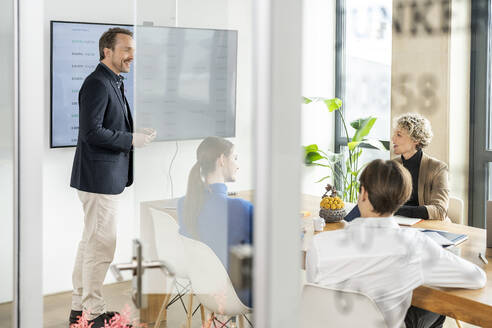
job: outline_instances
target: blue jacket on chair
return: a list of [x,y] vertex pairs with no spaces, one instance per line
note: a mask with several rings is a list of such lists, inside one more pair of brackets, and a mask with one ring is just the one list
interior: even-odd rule
[[[228,260],[230,249],[233,246],[245,243],[249,244],[253,244],[253,205],[248,201],[238,198],[234,198],[228,197],[227,186],[222,183],[216,183],[208,186],[209,191],[205,191],[206,195],[204,204],[197,219],[197,229],[199,240],[210,247],[221,261],[229,273],[229,262]],[[194,238],[183,220],[183,210],[185,197],[179,198],[177,210],[180,228],[180,233],[189,238]],[[252,307],[252,298],[250,289],[236,290],[237,295],[245,305]]]
[[85,80],[79,92],[79,127],[78,140],[73,165],[70,186],[82,191],[104,194],[118,194],[133,183],[133,151],[132,142],[133,122],[128,103],[119,87],[122,79],[101,62],[96,68]]

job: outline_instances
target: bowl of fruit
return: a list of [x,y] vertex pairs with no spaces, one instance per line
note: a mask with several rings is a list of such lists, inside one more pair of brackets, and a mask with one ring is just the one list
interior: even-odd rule
[[[320,207],[319,216],[324,219],[326,223],[340,222],[344,218],[346,214],[345,205],[342,199],[338,197],[337,192],[334,186],[327,184],[326,188],[325,186],[326,191],[323,195],[320,203]],[[328,195],[329,191],[332,194]]]

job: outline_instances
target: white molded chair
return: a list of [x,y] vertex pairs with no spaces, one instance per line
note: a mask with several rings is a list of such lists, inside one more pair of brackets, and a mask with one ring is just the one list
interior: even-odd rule
[[451,220],[454,223],[459,224],[463,224],[463,212],[464,204],[463,200],[459,198],[454,196],[450,196],[449,199],[449,206],[447,215]]
[[[211,316],[208,320],[206,327],[219,322],[221,328],[226,326],[230,321],[234,322],[236,316],[239,316],[239,326],[241,327],[243,323],[242,319],[246,319],[251,327],[253,327],[246,314],[251,313],[252,309],[243,304],[237,295],[227,272],[222,263],[212,249],[202,242],[182,236],[183,245],[188,262],[188,275],[191,281],[193,292],[199,300],[202,305],[211,312]],[[216,317],[216,315],[228,316],[228,320],[224,322],[219,321]]]
[[343,291],[337,290],[314,284],[305,284],[303,288],[301,302],[301,328],[351,327],[380,328],[387,327],[384,318],[376,304],[367,296],[359,292]]
[[[185,294],[190,293],[190,299],[192,299],[191,290],[191,284],[187,272],[187,260],[183,251],[181,237],[179,233],[179,226],[175,219],[168,214],[162,211],[150,208],[151,217],[152,217],[157,254],[158,258],[168,263],[175,274],[175,278],[172,283],[171,293],[175,287],[177,294],[171,301],[168,296],[163,303],[156,321],[156,328],[160,325],[161,320],[166,317],[166,310],[175,302],[180,301],[187,316],[188,325],[190,324],[191,318],[196,311],[193,311],[191,303],[187,309],[182,299]],[[202,314],[202,320],[205,318]]]

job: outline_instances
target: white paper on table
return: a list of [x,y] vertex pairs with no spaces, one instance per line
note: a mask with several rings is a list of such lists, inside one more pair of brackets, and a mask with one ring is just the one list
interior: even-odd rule
[[399,225],[407,226],[411,226],[421,221],[421,219],[417,218],[409,218],[401,216],[395,216],[394,218]]

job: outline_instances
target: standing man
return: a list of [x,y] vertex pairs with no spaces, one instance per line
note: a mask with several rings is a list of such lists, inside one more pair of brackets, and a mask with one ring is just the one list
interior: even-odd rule
[[134,133],[132,115],[125,94],[122,72],[126,73],[130,71],[130,65],[134,58],[134,43],[131,30],[119,28],[111,28],[100,37],[99,43],[100,63],[96,68],[85,80],[79,92],[79,126],[78,141],[74,160],[70,185],[78,190],[78,196],[82,203],[84,212],[84,228],[82,238],[79,244],[72,278],[73,282],[72,310],[70,314],[70,324],[77,323],[77,317],[82,316],[82,310],[86,313],[89,324],[93,323],[92,328],[104,327],[104,321],[108,322],[115,313],[106,311],[101,289],[110,264],[113,260],[116,244],[116,221],[120,195],[126,187],[133,183],[133,147],[143,147],[152,141],[156,135],[154,130],[146,128],[145,133]]

